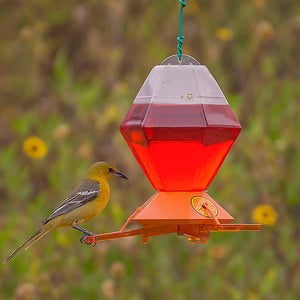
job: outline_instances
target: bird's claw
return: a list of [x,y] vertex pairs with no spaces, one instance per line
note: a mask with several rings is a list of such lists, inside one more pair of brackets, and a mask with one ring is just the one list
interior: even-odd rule
[[91,245],[94,247],[96,244],[96,242],[87,243],[89,242],[87,242],[87,238],[91,236],[95,236],[93,235],[85,235],[87,234],[84,235],[80,237],[80,241],[82,244]]

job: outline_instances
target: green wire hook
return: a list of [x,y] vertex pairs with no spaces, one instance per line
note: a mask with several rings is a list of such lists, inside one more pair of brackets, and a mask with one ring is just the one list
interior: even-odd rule
[[177,38],[178,42],[177,48],[178,58],[181,62],[182,58],[182,47],[183,41],[185,37],[182,34],[182,23],[183,9],[186,5],[185,0],[179,0],[179,2],[181,5],[180,11],[179,28],[179,37]]

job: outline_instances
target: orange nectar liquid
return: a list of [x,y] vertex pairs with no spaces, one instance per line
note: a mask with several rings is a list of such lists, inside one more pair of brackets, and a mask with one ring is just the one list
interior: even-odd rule
[[206,190],[217,172],[240,132],[241,128],[229,105],[212,105],[206,104],[184,105],[133,104],[121,125],[120,130],[137,160],[155,189],[161,191],[201,191]]

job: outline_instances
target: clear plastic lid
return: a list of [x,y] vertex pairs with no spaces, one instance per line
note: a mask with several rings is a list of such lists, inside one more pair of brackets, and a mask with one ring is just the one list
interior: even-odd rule
[[[135,105],[144,105],[144,114],[141,114],[141,117],[145,117],[146,109],[151,122],[155,117],[157,127],[161,121],[163,126],[177,127],[178,126],[199,126],[204,127],[215,126],[240,127],[240,124],[232,111],[226,99],[219,86],[205,65],[160,65],[154,67],[149,74],[137,95],[133,103]],[[167,111],[169,108],[182,106],[183,111],[191,114],[189,118],[181,114],[179,115],[176,123],[172,123],[168,122],[168,117],[161,116],[159,121],[155,116],[151,117],[153,108],[157,110],[157,106]],[[140,120],[145,125],[153,126],[151,124]],[[199,111],[198,116],[193,117],[197,110]]]

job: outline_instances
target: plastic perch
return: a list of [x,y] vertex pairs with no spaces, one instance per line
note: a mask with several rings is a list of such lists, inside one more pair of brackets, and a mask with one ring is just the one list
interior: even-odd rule
[[128,219],[120,231],[108,233],[100,234],[92,236],[85,236],[82,240],[83,243],[88,244],[93,244],[100,241],[104,241],[128,237],[135,236],[142,236],[142,242],[143,244],[147,243],[149,237],[172,233],[176,233],[179,235],[183,235],[187,237],[193,245],[200,241],[200,243],[206,243],[210,237],[210,232],[243,231],[261,231],[263,225],[259,224],[221,224],[219,221],[208,207],[209,206],[204,202],[203,207],[211,217],[213,220],[213,224],[189,224],[151,225],[143,225],[143,227],[138,229],[128,230],[124,230],[126,227],[132,220],[144,207],[139,207]]
[[210,236],[210,232],[241,231],[261,231],[263,225],[257,224],[225,224],[221,225],[176,225],[148,226],[144,226],[138,229],[129,230],[100,234],[93,236],[86,236],[81,240],[86,244],[92,244],[100,241],[104,241],[134,236],[142,236],[142,243],[146,243],[148,237],[156,236],[166,234],[175,233],[186,236],[193,243],[197,242],[198,240],[202,243],[206,243]]

